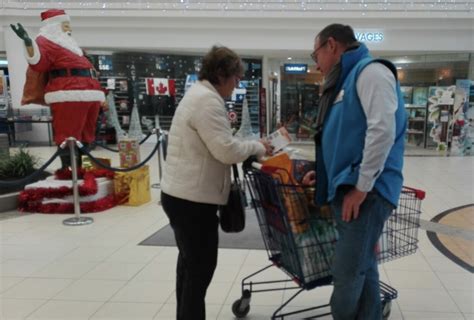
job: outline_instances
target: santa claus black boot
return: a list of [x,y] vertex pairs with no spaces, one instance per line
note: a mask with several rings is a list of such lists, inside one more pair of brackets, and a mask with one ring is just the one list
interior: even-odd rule
[[62,149],[59,147],[57,148],[60,150],[59,155],[61,162],[61,169],[66,169],[70,167],[71,166],[71,162],[70,153],[69,149]]

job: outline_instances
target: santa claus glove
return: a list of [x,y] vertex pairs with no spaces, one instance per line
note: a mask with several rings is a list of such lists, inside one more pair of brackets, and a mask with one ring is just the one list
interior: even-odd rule
[[11,24],[10,25],[12,29],[17,35],[20,38],[24,41],[25,45],[25,46],[30,47],[32,46],[32,41],[28,34],[24,28],[20,23],[17,23],[17,28],[15,25]]

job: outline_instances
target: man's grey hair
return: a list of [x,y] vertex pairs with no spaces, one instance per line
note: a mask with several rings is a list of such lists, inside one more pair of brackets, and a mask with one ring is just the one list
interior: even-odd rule
[[318,33],[317,38],[319,38],[319,43],[321,44],[327,41],[331,37],[335,39],[338,42],[348,47],[354,45],[357,41],[353,29],[348,25],[336,24],[327,25],[323,30]]

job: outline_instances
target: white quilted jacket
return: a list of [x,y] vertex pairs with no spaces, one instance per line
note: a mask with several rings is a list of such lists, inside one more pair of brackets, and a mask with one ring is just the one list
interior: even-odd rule
[[226,204],[230,188],[230,165],[234,163],[240,163],[252,155],[261,155],[265,154],[265,147],[258,141],[242,141],[233,137],[226,110],[224,101],[217,91],[209,82],[204,80],[193,85],[185,95],[176,109],[169,134],[167,157],[164,167],[161,183],[162,191],[172,196],[195,202],[217,204]]

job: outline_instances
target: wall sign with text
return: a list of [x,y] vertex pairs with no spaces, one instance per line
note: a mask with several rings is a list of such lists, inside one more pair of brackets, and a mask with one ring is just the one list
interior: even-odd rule
[[355,32],[356,38],[359,42],[366,42],[375,43],[379,43],[383,42],[385,37],[383,32],[379,32],[375,31],[373,32]]
[[284,64],[284,72],[288,74],[306,74],[308,69],[308,68],[307,64]]

